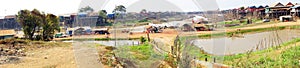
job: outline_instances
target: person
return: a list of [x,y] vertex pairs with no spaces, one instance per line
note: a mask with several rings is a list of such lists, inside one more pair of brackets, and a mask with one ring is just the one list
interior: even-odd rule
[[250,24],[250,20],[248,18],[247,20],[247,24]]

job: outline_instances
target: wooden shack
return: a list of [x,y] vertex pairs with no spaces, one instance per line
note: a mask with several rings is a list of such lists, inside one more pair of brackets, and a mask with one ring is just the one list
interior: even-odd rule
[[291,4],[289,3],[286,5],[283,4],[279,2],[277,3],[276,3],[272,5],[271,6],[266,8],[268,11],[267,11],[269,15],[270,18],[274,18],[277,19],[281,16],[291,15],[290,14],[291,7],[290,9]]

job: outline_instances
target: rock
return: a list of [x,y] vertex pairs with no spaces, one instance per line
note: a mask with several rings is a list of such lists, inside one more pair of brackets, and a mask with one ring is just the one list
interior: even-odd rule
[[46,57],[45,55],[44,59],[48,59],[47,55]]

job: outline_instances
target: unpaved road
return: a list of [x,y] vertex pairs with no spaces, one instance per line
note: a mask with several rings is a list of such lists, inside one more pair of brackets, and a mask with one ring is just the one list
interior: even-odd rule
[[79,68],[101,68],[103,67],[99,60],[97,59],[99,59],[98,55],[98,51],[96,49],[94,45],[88,43],[82,42],[77,42],[73,43],[74,52],[77,66]]
[[73,48],[69,47],[52,47],[54,48],[44,49],[39,49],[32,51],[27,52],[28,55],[26,57],[22,57],[19,63],[7,64],[0,65],[0,68],[55,68],[53,67],[60,68],[77,68],[75,59],[74,55]]

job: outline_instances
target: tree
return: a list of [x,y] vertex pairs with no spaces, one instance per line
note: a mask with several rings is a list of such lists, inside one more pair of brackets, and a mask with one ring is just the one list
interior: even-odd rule
[[80,12],[93,12],[95,10],[89,6],[85,6],[87,7],[80,8],[79,11]]
[[126,7],[122,5],[119,5],[118,7],[117,5],[113,11],[113,13],[125,13],[126,11]]
[[240,10],[244,10],[246,8],[244,7],[240,7]]
[[[126,7],[122,5],[118,5],[120,6],[116,6],[114,10],[113,11],[113,12],[117,17],[121,15],[121,14],[125,14],[126,12]],[[122,16],[121,17],[122,19]]]
[[45,18],[45,23],[44,21],[42,25],[43,29],[43,33],[42,31],[43,36],[43,40],[47,41],[52,40],[53,36],[55,32],[56,31],[60,31],[59,24],[59,19],[57,18],[58,17],[52,14],[47,14]]
[[142,14],[146,14],[147,12],[147,10],[146,9],[142,9],[140,13]]
[[107,13],[106,10],[100,10],[99,12],[99,16],[104,17],[102,18],[106,18]]
[[18,13],[17,17],[17,21],[19,22],[23,29],[24,35],[25,33],[25,38],[32,40],[36,39],[37,40],[46,40],[46,41],[51,39],[53,35],[55,30],[59,30],[59,24],[58,19],[55,15],[51,14],[49,14],[45,15],[45,14],[40,12],[39,10],[35,9],[31,11],[27,10],[20,10]]
[[18,19],[17,21],[19,22],[23,29],[24,35],[25,33],[25,38],[27,38],[31,40],[35,39],[33,38],[34,34],[38,29],[39,31],[40,25],[40,23],[43,21],[41,17],[42,17],[42,14],[36,9],[35,9],[31,11],[27,10],[22,10],[18,12],[17,19]]
[[97,24],[97,26],[102,25],[102,24],[107,22],[107,14],[106,10],[101,10],[97,13],[99,13]]

